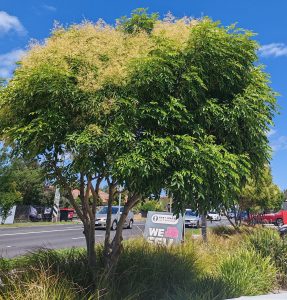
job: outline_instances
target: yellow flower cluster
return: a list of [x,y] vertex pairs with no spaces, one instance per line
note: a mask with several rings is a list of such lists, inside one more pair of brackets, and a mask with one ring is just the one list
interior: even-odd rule
[[89,91],[96,91],[108,84],[123,84],[128,77],[128,68],[131,62],[136,59],[147,57],[151,50],[155,49],[158,38],[168,40],[174,48],[183,47],[188,39],[190,32],[190,28],[199,22],[195,20],[183,19],[170,22],[166,21],[156,21],[153,32],[149,35],[145,32],[141,32],[133,34],[126,34],[118,29],[101,22],[96,23],[86,22],[66,28],[59,27],[53,31],[51,37],[45,40],[44,43],[35,43],[31,44],[30,49],[22,61],[22,68],[35,68],[42,64],[48,64],[64,72],[68,73],[72,71],[77,78],[80,88]]

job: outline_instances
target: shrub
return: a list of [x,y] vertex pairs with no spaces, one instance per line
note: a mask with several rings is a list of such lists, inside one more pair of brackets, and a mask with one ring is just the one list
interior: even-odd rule
[[248,247],[253,249],[264,257],[271,257],[272,260],[281,273],[281,278],[282,283],[286,284],[287,280],[286,276],[287,274],[287,244],[285,240],[281,239],[277,230],[265,228],[260,228],[262,229],[258,229],[251,235],[246,236],[245,241]]
[[210,228],[212,233],[216,235],[223,236],[228,236],[236,234],[238,234],[238,232],[235,228],[231,226],[230,226],[221,225],[217,226]]
[[218,225],[220,226],[213,227],[211,228],[211,232],[216,235],[222,236],[226,236],[226,237],[237,234],[252,234],[254,230],[254,227],[243,226],[236,228],[230,225],[229,226],[223,225]]
[[162,204],[159,202],[155,200],[150,200],[145,202],[140,206],[140,210],[145,212],[152,211],[162,211],[163,209]]
[[220,264],[218,276],[223,281],[227,296],[230,297],[236,297],[244,295],[255,295],[267,293],[273,290],[276,285],[276,269],[272,262],[270,257],[263,258],[260,254],[251,249],[249,250],[243,248],[227,256]]

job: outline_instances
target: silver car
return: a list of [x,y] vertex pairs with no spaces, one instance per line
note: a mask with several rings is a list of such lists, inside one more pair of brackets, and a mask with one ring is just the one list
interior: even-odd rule
[[[100,228],[104,228],[106,227],[106,223],[108,208],[108,206],[104,206],[96,213],[96,217],[95,226]],[[112,206],[111,225],[111,230],[116,230],[119,220],[124,208],[123,206]],[[126,219],[124,226],[125,228],[132,229],[133,224],[134,220],[134,215],[132,211],[130,211]]]
[[201,225],[201,219],[197,212],[193,211],[190,209],[186,209],[185,214],[185,227],[190,227],[199,228]]

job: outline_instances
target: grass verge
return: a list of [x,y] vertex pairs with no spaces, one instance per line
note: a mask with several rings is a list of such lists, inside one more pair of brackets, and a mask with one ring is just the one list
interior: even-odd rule
[[[0,287],[0,294],[3,299],[23,300],[28,299],[50,300],[111,299],[141,300],[150,299],[166,299],[219,300],[244,295],[255,295],[274,291],[278,286],[278,273],[283,274],[284,270],[280,269],[281,259],[276,264],[276,258],[265,247],[269,238],[263,237],[264,234],[256,230],[248,233],[226,235],[226,233],[222,236],[209,233],[209,243],[203,243],[201,239],[188,241],[184,244],[168,248],[149,245],[143,240],[132,240],[126,241],[115,272],[114,278],[108,282],[103,280],[103,265],[102,246],[97,247],[97,268],[95,277],[86,264],[86,258],[84,249],[75,249],[55,251],[47,251],[43,250],[15,259],[0,259],[0,276],[2,283]],[[280,250],[286,252],[285,247]]]

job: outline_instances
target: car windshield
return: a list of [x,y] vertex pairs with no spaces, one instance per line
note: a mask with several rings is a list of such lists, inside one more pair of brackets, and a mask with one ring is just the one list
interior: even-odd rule
[[193,211],[187,210],[185,213],[186,216],[197,216],[197,213]]
[[[107,214],[108,212],[108,207],[106,206],[102,208],[98,213],[99,214]],[[112,214],[117,214],[118,211],[118,207],[112,207]]]

